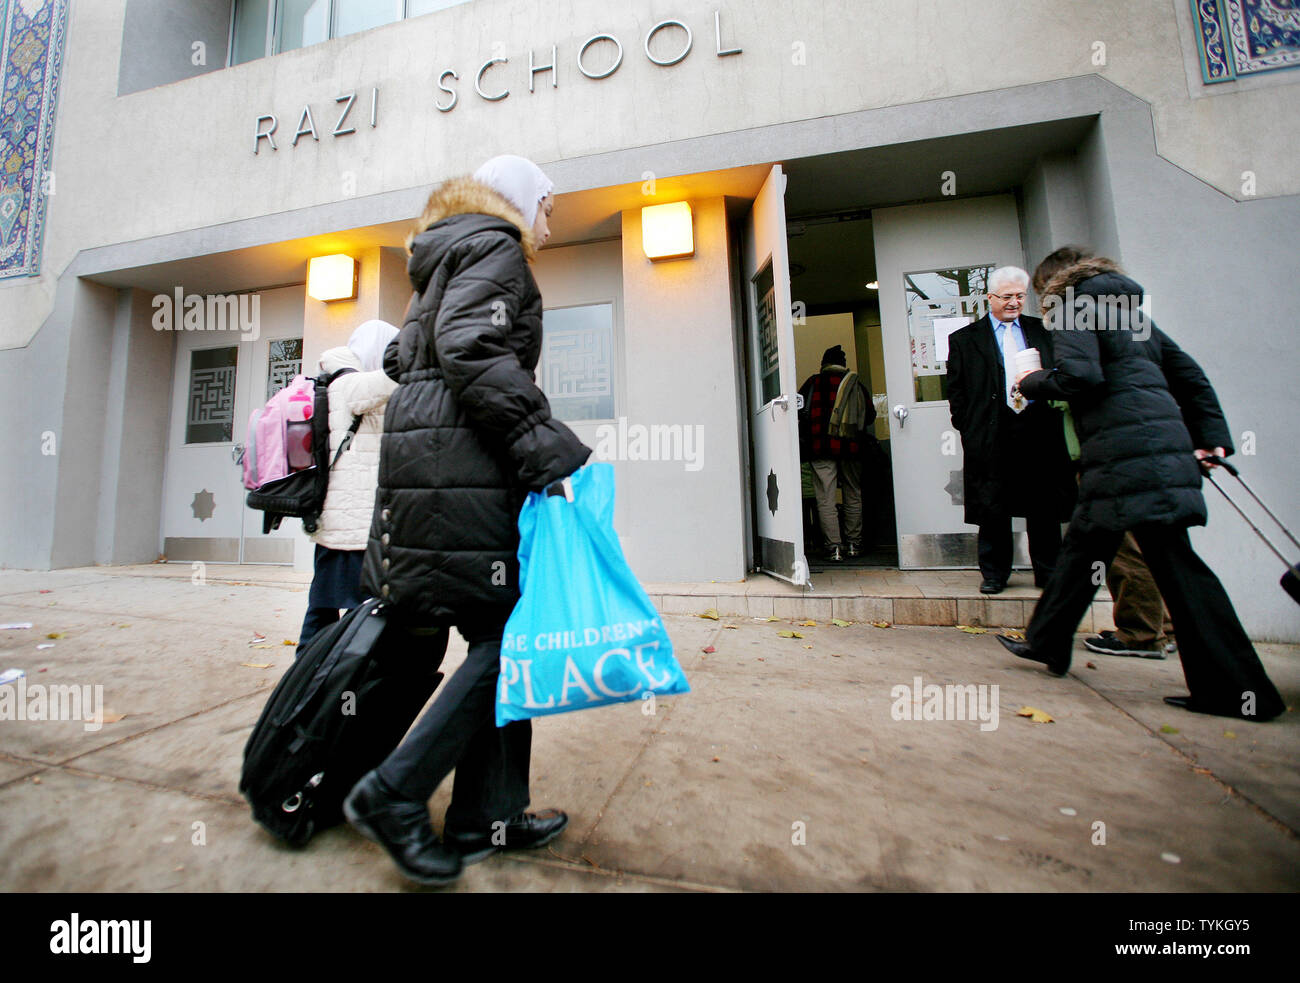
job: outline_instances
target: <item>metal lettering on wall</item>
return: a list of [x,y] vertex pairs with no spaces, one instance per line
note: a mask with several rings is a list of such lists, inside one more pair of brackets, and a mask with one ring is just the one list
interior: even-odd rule
[[[682,63],[692,51],[695,39],[691,28],[683,19],[669,18],[654,24],[643,38],[641,47],[646,58],[655,66],[670,67]],[[624,46],[614,33],[602,32],[590,36],[572,52],[573,66],[587,79],[597,81],[612,77],[624,63]],[[471,83],[475,94],[484,102],[501,102],[510,97],[510,57],[495,51],[492,56],[472,66],[464,76]],[[535,51],[530,48],[527,54],[527,69],[515,74],[520,84],[526,76],[529,93],[536,92],[537,76],[549,74],[552,89],[558,88],[560,64],[560,45],[551,44],[548,59],[539,64]],[[450,113],[459,103],[460,97],[457,85],[463,77],[460,68],[446,67],[437,74],[434,107],[442,113]],[[254,127],[254,154],[259,155],[264,142],[271,151],[279,150],[275,137],[281,123],[277,114],[268,112],[257,115]],[[350,121],[358,93],[351,92],[334,97],[337,121],[329,132],[333,138],[355,133],[357,129]],[[308,103],[298,114],[296,127],[289,145],[295,149],[303,137],[310,136],[313,142],[319,142],[318,115]],[[743,53],[741,47],[724,44],[720,11],[714,11],[715,56],[720,58]],[[370,128],[378,126],[378,86],[370,89]],[[328,105],[319,118],[326,119],[329,112]]]

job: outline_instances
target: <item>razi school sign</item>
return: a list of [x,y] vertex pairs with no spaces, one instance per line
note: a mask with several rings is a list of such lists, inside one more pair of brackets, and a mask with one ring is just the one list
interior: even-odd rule
[[[464,76],[455,68],[445,68],[438,74],[435,106],[441,113],[451,113],[460,102],[460,87],[472,78],[473,91],[485,102],[500,102],[510,97],[509,57],[495,54],[480,63],[473,74]],[[669,67],[679,64],[689,56],[694,46],[694,34],[686,22],[675,18],[661,21],[649,29],[641,43],[645,57],[656,66]],[[624,60],[624,47],[618,37],[610,33],[599,33],[587,38],[576,51],[576,65],[581,74],[593,81],[607,79],[617,72]],[[334,97],[334,114],[322,113],[327,133],[335,138],[356,133],[356,126],[350,122],[359,93],[351,92]],[[529,91],[534,93],[539,75],[549,75],[551,88],[558,88],[557,66],[560,46],[552,44],[547,62],[539,63],[532,48],[528,52],[527,82]],[[271,151],[279,150],[275,138],[280,120],[274,112],[257,115],[254,131],[254,154],[259,155],[264,140]],[[307,136],[318,142],[321,134],[316,115],[308,103],[300,112],[297,125],[289,145],[296,148],[300,139]],[[720,58],[743,53],[741,48],[724,45],[720,11],[714,11],[715,56]],[[378,126],[379,89],[373,87],[368,94],[370,128]],[[668,31],[663,40],[674,47],[657,55],[651,46],[661,34]],[[335,114],[337,118],[330,127],[327,122]]]

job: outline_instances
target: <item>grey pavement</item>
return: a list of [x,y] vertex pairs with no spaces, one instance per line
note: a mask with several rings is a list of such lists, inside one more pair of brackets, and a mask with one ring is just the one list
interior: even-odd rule
[[[571,826],[546,850],[493,857],[468,869],[451,891],[861,891],[1262,892],[1300,889],[1300,723],[1294,711],[1263,725],[1199,716],[1164,705],[1160,696],[1185,692],[1178,662],[1113,658],[1078,650],[1070,677],[1057,679],[1008,655],[992,636],[952,628],[847,626],[677,614],[664,617],[693,692],[647,705],[636,703],[544,718],[534,723],[533,804],[567,809]],[[14,719],[16,700],[0,698],[0,890],[102,892],[412,891],[380,849],[346,827],[326,831],[302,851],[282,847],[254,824],[236,789],[243,745],[271,688],[290,663],[307,595],[300,578],[259,569],[208,567],[206,582],[193,583],[188,564],[43,572],[0,571],[0,623],[32,622],[32,629],[0,629],[0,669],[24,668],[30,703],[35,686],[102,686],[104,721]],[[898,719],[940,710],[927,685],[982,687],[984,719]],[[1300,696],[1300,648],[1261,644],[1261,658],[1290,705]],[[447,781],[430,804],[436,829],[450,797]],[[455,638],[445,669],[464,659],[464,643]],[[1023,706],[1046,711],[1050,724],[1016,714]]]

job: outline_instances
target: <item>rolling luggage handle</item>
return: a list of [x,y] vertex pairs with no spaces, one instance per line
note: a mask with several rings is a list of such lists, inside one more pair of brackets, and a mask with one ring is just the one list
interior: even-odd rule
[[[1256,534],[1287,568],[1280,581],[1281,586],[1296,602],[1300,604],[1300,567],[1288,560],[1259,527],[1219,484],[1215,481],[1210,468],[1203,468],[1206,477],[1210,482],[1247,523]],[[1237,468],[1226,460],[1215,455],[1209,455],[1202,461],[1220,465],[1238,481],[1251,497],[1295,546],[1300,550],[1300,542],[1242,478]]]

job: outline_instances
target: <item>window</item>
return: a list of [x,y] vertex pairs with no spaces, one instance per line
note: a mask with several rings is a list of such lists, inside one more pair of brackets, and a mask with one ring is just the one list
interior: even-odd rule
[[292,381],[302,371],[302,338],[271,341],[269,347],[266,399],[268,400],[277,392]]
[[232,14],[230,66],[371,29],[406,18],[419,16],[460,4],[469,0],[235,0]]
[[544,311],[542,352],[538,367],[539,385],[548,397],[554,418],[567,421],[613,419],[616,413],[613,388],[614,348],[613,303],[589,305],[552,309]]
[[230,442],[233,438],[235,388],[238,354],[238,346],[192,351],[185,440],[186,444]]
[[907,310],[916,402],[932,402],[947,400],[947,383],[946,368],[949,334],[987,311],[987,278],[995,267],[990,265],[903,274]]

